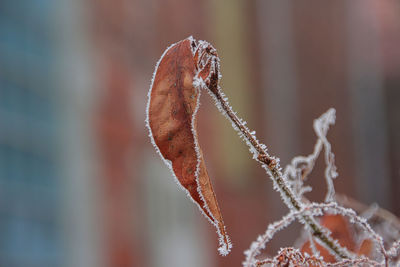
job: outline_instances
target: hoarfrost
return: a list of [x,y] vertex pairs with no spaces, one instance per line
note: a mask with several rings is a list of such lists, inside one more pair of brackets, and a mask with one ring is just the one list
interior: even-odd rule
[[[393,257],[394,251],[398,254],[399,246],[398,242],[392,246],[397,248],[391,249],[389,253],[385,250],[382,237],[376,234],[364,218],[358,216],[353,210],[344,208],[333,202],[335,194],[333,183],[333,179],[337,177],[336,167],[334,163],[334,155],[331,150],[331,146],[326,137],[327,132],[330,126],[334,124],[335,120],[335,109],[330,109],[314,122],[314,130],[318,138],[313,153],[306,157],[303,156],[295,157],[285,169],[284,174],[278,173],[277,176],[283,177],[282,182],[272,178],[274,185],[274,189],[280,191],[282,199],[292,211],[280,221],[269,225],[265,234],[251,245],[250,249],[246,253],[246,260],[243,266],[255,266],[256,263],[272,263],[273,259],[267,259],[259,262],[256,257],[269,241],[276,232],[282,229],[281,224],[286,226],[296,219],[304,225],[304,228],[311,236],[313,231],[310,226],[310,220],[321,229],[326,236],[330,237],[330,231],[317,223],[312,217],[320,216],[328,212],[332,214],[340,214],[349,218],[352,223],[356,224],[364,230],[377,246],[381,257],[381,263],[368,259],[360,257],[357,258],[345,248],[340,246],[338,240],[332,240],[333,247],[336,247],[347,255],[351,256],[351,259],[342,260],[338,258],[339,262],[330,266],[345,266],[353,264],[362,263],[380,264],[387,261],[389,254]],[[324,148],[324,155],[326,164],[325,175],[328,190],[325,199],[325,203],[310,203],[303,197],[303,193],[311,191],[311,187],[304,185],[304,181],[312,170],[319,155]],[[293,206],[292,200],[282,189],[286,187],[292,188],[296,199],[300,205],[300,209],[296,212]],[[318,239],[314,240],[327,249],[333,255],[338,256],[332,248],[325,243]],[[309,238],[312,251],[314,255],[319,255],[313,242],[314,238]],[[266,165],[263,166],[272,177],[270,168]]]
[[179,187],[183,190],[190,196],[188,192],[180,183],[173,170],[171,161],[165,158],[164,157],[161,152],[159,148],[155,142],[150,125],[149,117],[151,96],[153,86],[156,74],[160,63],[164,57],[171,48],[177,44],[178,43],[173,43],[165,50],[160,58],[156,64],[155,67],[150,84],[150,86],[147,97],[148,98],[146,108],[146,114],[145,123],[146,127],[148,130],[148,135],[150,138],[152,144],[155,149],[163,161],[168,167],[172,174],[175,179],[175,180]]
[[[198,186],[197,190],[204,204],[204,206],[213,219],[211,222],[216,228],[217,233],[219,237],[219,246],[218,250],[221,255],[224,256],[228,255],[231,250],[232,246],[229,236],[225,236],[221,232],[219,228],[218,221],[213,215],[208,206],[201,191],[199,179],[199,173],[200,169],[199,169],[201,161],[201,154],[197,138],[195,138],[195,148],[197,156],[197,163],[195,175]],[[202,78],[199,77],[198,74],[201,70],[201,68],[199,68],[198,72],[195,76],[193,80],[193,87],[198,91],[198,95],[196,107],[192,117],[192,126],[197,124],[195,122],[197,113],[200,105],[201,88],[206,85]],[[196,50],[205,47],[203,46],[208,46],[208,43],[204,41],[199,41],[199,44]],[[203,57],[199,60],[204,63],[203,66],[205,66],[212,58],[208,58],[204,59]],[[196,129],[192,127],[192,132],[194,136],[197,136]]]
[[284,175],[290,183],[293,190],[300,196],[307,192],[311,191],[311,187],[305,187],[304,182],[313,169],[316,161],[323,148],[325,152],[325,163],[326,161],[325,177],[327,184],[327,192],[325,198],[325,202],[329,202],[334,200],[335,192],[332,179],[337,177],[336,167],[334,161],[334,155],[331,150],[331,146],[326,137],[329,127],[335,123],[335,109],[331,108],[314,121],[313,127],[318,138],[316,144],[315,144],[313,153],[307,156],[298,156],[292,159],[291,163],[284,169]]
[[[183,186],[182,186],[174,172],[172,166],[172,162],[164,157],[161,152],[159,148],[155,142],[150,125],[149,117],[150,109],[151,94],[156,74],[161,61],[170,49],[178,43],[174,43],[167,48],[162,55],[156,64],[155,69],[153,73],[148,94],[148,99],[146,109],[146,115],[145,124],[149,132],[149,136],[152,144],[159,155],[170,170],[173,176],[175,181],[182,190],[185,191],[190,200],[197,205],[203,215],[208,219],[210,223],[216,227],[216,230],[219,237],[219,246],[218,250],[221,255],[226,256],[230,251],[232,247],[229,236],[224,237],[219,228],[218,220],[214,216],[210,210],[200,188],[199,176],[201,159],[201,154],[197,138],[196,137],[197,135],[196,130],[193,126],[195,125],[196,115],[198,111],[200,104],[201,88],[204,82],[202,79],[195,78],[193,81],[193,86],[198,90],[198,96],[196,106],[191,119],[192,126],[191,130],[194,137],[194,148],[196,152],[197,160],[195,175],[197,185],[197,191],[204,205],[204,208],[192,198],[189,191]],[[195,42],[192,36],[187,37],[191,42]],[[191,45],[193,56],[195,52],[194,47]],[[204,212],[203,208],[207,211],[211,218]],[[200,44],[204,44],[204,41],[199,41]]]
[[399,256],[400,250],[400,240],[397,240],[397,241],[393,243],[391,248],[389,249],[388,253],[390,256],[390,257],[394,258]]
[[[291,212],[280,220],[271,224],[267,227],[267,231],[263,235],[258,237],[256,241],[252,243],[250,247],[245,253],[247,259],[243,262],[243,266],[247,267],[254,266],[257,261],[256,257],[260,254],[261,250],[265,248],[266,244],[270,241],[277,232],[280,231],[289,225],[297,218],[299,218],[305,215],[320,216],[327,211],[331,214],[340,214],[352,220],[355,224],[363,229],[378,247],[378,251],[381,256],[380,263],[365,258],[357,258],[353,255],[351,259],[342,260],[338,259],[339,262],[328,266],[342,266],[346,263],[355,263],[371,262],[380,266],[392,258],[396,258],[399,254],[400,250],[400,240],[394,242],[391,248],[387,251],[384,246],[383,240],[370,226],[365,219],[357,215],[353,210],[341,207],[335,201],[330,203],[311,203],[303,208],[302,210],[295,212]],[[320,242],[316,239],[319,244],[330,250],[324,243]],[[335,245],[340,247],[340,244],[335,240]],[[329,231],[325,233],[329,236]]]
[[[247,267],[278,263],[278,258],[261,260],[255,259],[277,232],[282,230],[296,220],[302,223],[309,240],[313,255],[303,254],[298,250],[293,248],[284,248],[279,251],[280,255],[287,257],[289,264],[300,263],[318,266],[347,266],[365,264],[373,266],[379,266],[399,263],[400,240],[393,241],[391,248],[386,251],[382,236],[376,233],[368,223],[367,219],[372,217],[376,210],[374,207],[363,214],[366,218],[357,215],[355,211],[338,205],[335,201],[335,193],[333,181],[338,175],[335,164],[335,157],[331,150],[331,146],[326,136],[330,126],[335,123],[335,110],[331,108],[314,121],[313,126],[317,139],[313,152],[309,155],[295,157],[282,173],[278,158],[271,157],[267,152],[267,147],[258,141],[255,131],[250,131],[246,122],[233,111],[226,96],[222,91],[218,83],[221,78],[219,59],[214,48],[208,43],[204,41],[195,41],[190,35],[192,53],[197,62],[197,72],[193,80],[193,85],[198,91],[199,95],[196,107],[192,117],[192,125],[195,125],[195,116],[198,110],[201,89],[205,89],[212,97],[219,111],[229,120],[241,139],[248,145],[250,152],[255,160],[259,161],[272,180],[274,189],[279,192],[284,202],[290,209],[289,213],[280,220],[268,225],[266,232],[258,237],[245,252],[246,258],[242,265]],[[348,218],[351,223],[362,229],[365,234],[375,245],[378,255],[373,260],[360,256],[356,256],[340,245],[338,241],[331,239],[329,230],[321,226],[314,218],[327,213],[332,214],[339,214]],[[162,59],[174,44],[167,48],[156,65],[148,95],[148,101],[146,111],[146,125],[149,130],[149,135],[154,147],[171,171],[178,184],[198,206],[205,217],[216,227],[219,238],[219,253],[226,256],[231,249],[232,245],[228,236],[224,237],[219,228],[218,222],[211,212],[198,185],[197,191],[204,204],[204,207],[211,217],[207,216],[200,205],[191,198],[189,192],[179,182],[172,169],[172,163],[164,158],[154,141],[149,124],[149,109],[151,92],[157,69]],[[304,197],[304,193],[312,191],[311,187],[304,184],[323,149],[326,166],[324,174],[327,186],[327,192],[325,198],[325,203],[311,203]],[[327,249],[338,258],[338,262],[333,264],[324,262],[315,245],[314,240]],[[197,158],[195,177],[199,185],[199,178],[201,154],[197,140],[195,137],[195,147]],[[311,237],[316,228],[324,235],[328,242]],[[209,71],[208,77],[202,78],[203,70]],[[347,259],[339,259],[338,255],[346,255]],[[197,136],[196,130],[191,128],[193,135]],[[213,88],[209,88],[210,82],[214,82]]]
[[320,254],[318,250],[317,251],[316,247],[313,237],[312,239],[312,235],[310,231],[307,231],[308,235],[308,239],[310,242],[311,252],[312,250],[313,255],[315,255],[319,256]]
[[289,225],[295,220],[296,216],[296,212],[291,212],[280,220],[273,223],[268,226],[266,232],[262,235],[257,238],[257,241],[253,242],[248,250],[244,252],[246,258],[242,265],[245,267],[250,267],[255,266],[256,261],[256,257],[260,254],[261,250],[265,248],[266,244],[272,239],[275,234],[285,228]]

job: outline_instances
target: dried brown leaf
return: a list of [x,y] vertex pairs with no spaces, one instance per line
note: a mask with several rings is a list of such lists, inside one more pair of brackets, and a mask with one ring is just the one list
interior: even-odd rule
[[[343,246],[350,250],[350,251],[355,252],[359,255],[369,256],[372,252],[373,244],[370,239],[366,239],[362,241],[358,249],[356,243],[353,236],[352,230],[347,220],[341,215],[324,215],[321,219],[321,224],[327,228],[331,231],[331,236],[339,242],[341,246]],[[317,249],[323,257],[326,262],[335,263],[336,259],[328,250],[317,243],[315,243]],[[310,245],[310,241],[306,241],[303,245],[301,249],[302,252],[306,252],[311,255],[313,254]]]
[[211,72],[209,62],[204,62],[204,55],[209,52],[204,43],[199,44],[190,37],[169,47],[164,53],[157,65],[149,93],[147,113],[147,125],[150,131],[150,136],[157,150],[166,163],[172,170],[178,182],[187,193],[190,198],[197,204],[202,212],[217,229],[220,239],[220,254],[227,255],[232,247],[226,232],[222,217],[211,182],[206,169],[202,152],[199,146],[196,128],[196,114],[199,106],[200,88],[193,85],[195,77],[205,80]]

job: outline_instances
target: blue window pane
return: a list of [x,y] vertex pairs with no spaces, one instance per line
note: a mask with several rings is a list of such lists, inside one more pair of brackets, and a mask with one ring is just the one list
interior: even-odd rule
[[19,266],[24,267],[37,266],[46,267],[60,266],[62,253],[60,234],[59,212],[60,208],[57,157],[57,133],[53,130],[57,128],[55,96],[55,82],[52,73],[55,60],[55,46],[52,25],[53,8],[56,1],[48,0],[28,0],[24,1],[4,0],[0,2],[0,266]]
[[0,244],[0,266],[30,266],[34,264],[36,266],[56,266],[59,259],[58,247],[53,245],[58,244],[57,231],[54,230],[54,226],[50,223],[19,217],[4,216],[0,215],[0,233],[1,237]]

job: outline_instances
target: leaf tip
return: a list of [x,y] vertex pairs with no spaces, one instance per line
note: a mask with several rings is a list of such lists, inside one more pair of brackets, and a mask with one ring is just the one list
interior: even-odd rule
[[220,247],[218,249],[220,255],[223,256],[227,256],[231,251],[232,247],[232,243],[230,241],[229,237],[226,237],[227,240],[224,240],[226,239],[220,241]]

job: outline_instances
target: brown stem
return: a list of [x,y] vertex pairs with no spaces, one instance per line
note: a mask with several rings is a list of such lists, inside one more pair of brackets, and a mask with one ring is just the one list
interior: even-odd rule
[[[263,165],[267,166],[270,175],[273,180],[278,186],[280,193],[283,198],[289,199],[291,205],[298,211],[301,209],[302,205],[296,198],[291,189],[286,184],[283,176],[280,170],[279,162],[273,157],[269,155],[264,146],[260,144],[258,140],[251,134],[249,130],[236,115],[226,101],[225,101],[217,84],[219,78],[212,75],[210,80],[210,84],[208,84],[208,88],[215,97],[222,107],[222,108],[230,119],[241,132],[245,138],[254,148],[259,156],[255,159]],[[351,257],[347,251],[339,246],[337,246],[332,238],[324,234],[323,227],[316,222],[312,216],[302,215],[303,219],[313,231],[313,235],[328,247],[339,257],[343,259],[347,259]],[[284,203],[288,205],[289,209],[291,208],[288,203]],[[217,72],[216,76],[218,76]]]

